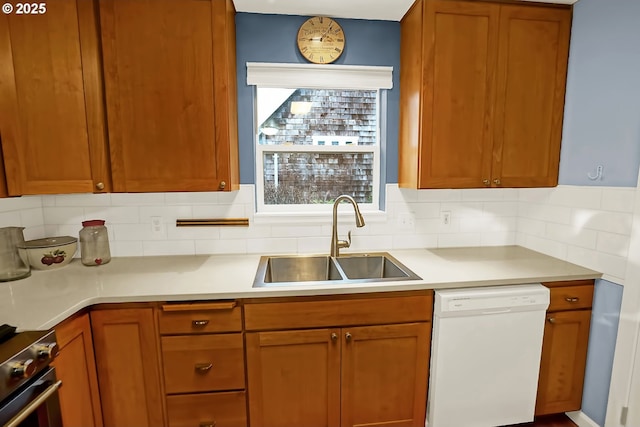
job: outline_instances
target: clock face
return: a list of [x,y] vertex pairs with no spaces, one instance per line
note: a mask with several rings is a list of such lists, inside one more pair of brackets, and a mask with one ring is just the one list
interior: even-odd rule
[[338,59],[344,50],[345,42],[345,36],[342,28],[335,20],[325,17],[312,17],[303,23],[298,31],[297,40],[297,44],[301,54],[309,61],[314,63],[323,64],[331,63]]

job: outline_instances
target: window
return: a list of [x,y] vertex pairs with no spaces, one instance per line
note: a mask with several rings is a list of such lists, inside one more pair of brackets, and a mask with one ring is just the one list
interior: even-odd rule
[[[339,194],[351,194],[363,208],[378,209],[380,183],[380,91],[391,84],[390,67],[353,67],[321,65],[319,69],[315,65],[252,64],[269,68],[276,68],[275,74],[265,79],[263,67],[252,75],[251,64],[248,64],[248,81],[256,84],[256,202],[258,212],[274,212],[327,211]],[[380,79],[372,85],[369,72],[380,73],[381,68],[390,83],[380,84]],[[294,87],[286,83],[297,83]]]

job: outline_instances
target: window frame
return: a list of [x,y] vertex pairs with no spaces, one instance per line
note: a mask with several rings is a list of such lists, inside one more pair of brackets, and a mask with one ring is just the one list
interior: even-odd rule
[[281,213],[317,213],[330,212],[333,204],[283,204],[273,205],[264,203],[264,153],[312,153],[316,152],[327,153],[373,153],[372,203],[358,203],[363,211],[380,211],[380,195],[384,188],[381,181],[383,174],[381,161],[382,147],[385,136],[381,134],[383,129],[382,90],[393,88],[392,79],[393,66],[366,66],[299,64],[253,63],[247,62],[247,84],[255,86],[254,99],[257,99],[257,88],[320,89],[377,90],[376,104],[377,120],[376,144],[370,145],[321,146],[317,145],[265,145],[259,143],[259,131],[256,112],[253,122],[255,175],[255,206],[257,214]]

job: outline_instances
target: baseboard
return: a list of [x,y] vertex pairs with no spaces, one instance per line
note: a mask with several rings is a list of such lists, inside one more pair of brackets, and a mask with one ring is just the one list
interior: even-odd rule
[[566,415],[576,424],[580,427],[601,427],[594,421],[581,411],[577,411],[573,412],[567,412]]

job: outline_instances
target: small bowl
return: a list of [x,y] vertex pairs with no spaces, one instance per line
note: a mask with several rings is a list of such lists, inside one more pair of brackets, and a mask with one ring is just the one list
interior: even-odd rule
[[60,268],[70,263],[77,249],[77,238],[69,236],[62,236],[58,237],[52,237],[27,241],[23,244],[18,245],[20,255],[25,261],[29,263],[32,269],[41,270],[51,270]]

